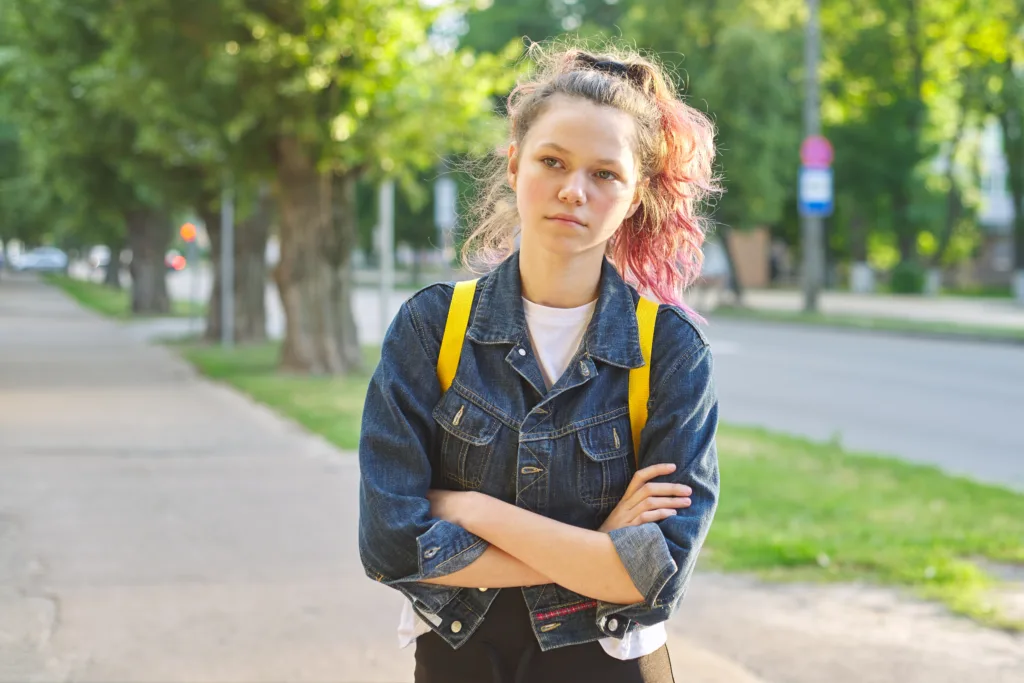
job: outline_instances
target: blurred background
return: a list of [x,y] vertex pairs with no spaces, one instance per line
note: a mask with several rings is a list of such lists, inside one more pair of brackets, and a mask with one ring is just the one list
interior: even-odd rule
[[722,502],[690,592],[670,629],[677,681],[1024,681],[1024,4],[1019,0],[279,0],[6,0],[0,7],[0,681],[412,681],[411,654],[394,646],[399,595],[365,579],[355,551],[358,429],[363,396],[387,326],[405,298],[432,282],[472,277],[456,258],[476,188],[465,164],[502,144],[504,99],[528,66],[523,39],[615,39],[656,55],[669,66],[685,100],[715,121],[724,196],[715,203],[702,274],[687,295],[713,345],[721,407]]

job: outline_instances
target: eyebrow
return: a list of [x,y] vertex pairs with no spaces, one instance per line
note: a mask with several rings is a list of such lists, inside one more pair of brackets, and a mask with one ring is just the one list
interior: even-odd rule
[[[572,155],[571,151],[553,142],[539,143],[538,148],[548,147],[562,154]],[[598,159],[596,163],[603,165],[612,165],[621,166],[621,162],[619,160],[606,158],[604,159]]]

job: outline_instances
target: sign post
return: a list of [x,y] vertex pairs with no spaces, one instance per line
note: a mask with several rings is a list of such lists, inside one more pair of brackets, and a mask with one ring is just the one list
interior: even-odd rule
[[451,279],[448,277],[453,257],[453,232],[456,224],[457,206],[457,188],[455,180],[446,174],[436,180],[434,187],[435,221],[439,234],[446,279]]
[[811,135],[806,138],[801,146],[800,152],[802,165],[800,169],[798,195],[799,213],[803,221],[804,310],[810,312],[817,311],[817,298],[824,281],[824,239],[823,218],[831,215],[833,211],[833,173],[831,167],[834,157],[833,147],[827,139],[819,135]]
[[380,261],[379,300],[379,309],[381,332],[381,339],[385,338],[390,322],[390,304],[394,287],[394,215],[395,185],[393,180],[388,179],[382,182],[378,191],[378,233]]
[[190,336],[193,332],[193,325],[197,316],[195,314],[197,266],[197,246],[196,242],[197,234],[197,230],[194,224],[187,222],[180,227],[179,232],[180,237],[186,244],[186,266],[191,271],[189,278],[190,291],[188,308],[189,326],[189,330]]

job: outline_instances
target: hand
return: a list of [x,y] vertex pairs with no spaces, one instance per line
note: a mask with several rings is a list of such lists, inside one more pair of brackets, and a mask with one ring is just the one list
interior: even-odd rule
[[664,463],[647,467],[636,472],[621,500],[598,530],[606,533],[616,529],[659,521],[674,515],[677,509],[690,507],[692,491],[690,487],[682,484],[652,482],[656,477],[668,475],[675,470],[675,464]]
[[436,489],[432,489],[427,492],[426,497],[430,503],[431,513],[434,517],[456,524],[461,524],[461,513],[469,497],[475,493],[471,491],[455,491]]

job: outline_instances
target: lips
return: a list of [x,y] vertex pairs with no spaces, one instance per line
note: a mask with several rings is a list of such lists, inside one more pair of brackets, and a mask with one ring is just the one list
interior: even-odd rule
[[552,216],[548,216],[549,220],[555,220],[573,224],[578,225],[582,227],[586,227],[585,223],[579,219],[573,216],[566,214],[557,214]]

